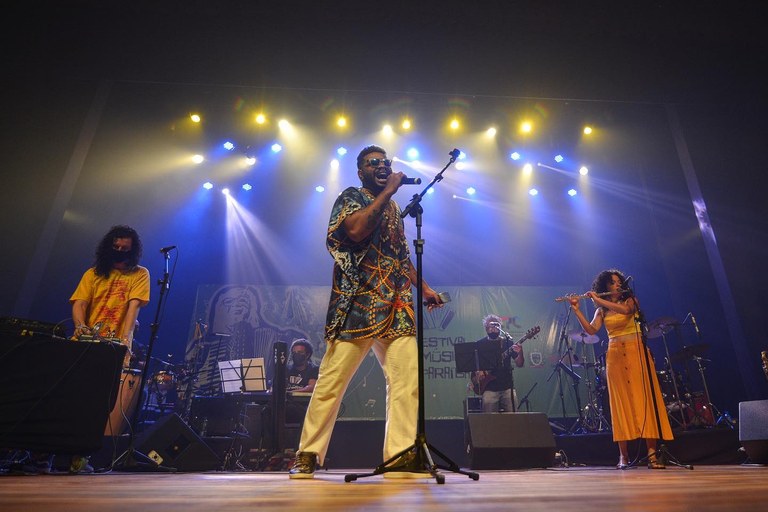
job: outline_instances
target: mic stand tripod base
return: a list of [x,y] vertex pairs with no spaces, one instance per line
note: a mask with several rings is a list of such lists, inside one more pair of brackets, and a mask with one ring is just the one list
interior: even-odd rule
[[641,459],[635,464],[630,464],[628,467],[638,466],[646,463],[650,463],[651,456],[655,456],[656,460],[660,462],[665,466],[670,465],[690,470],[694,470],[694,466],[689,464],[685,464],[676,459],[668,450],[665,444],[660,441],[654,453],[647,455]]
[[[351,482],[361,478],[382,474],[386,478],[401,478],[405,479],[424,478],[434,478],[438,484],[444,484],[446,478],[438,469],[443,469],[466,475],[476,481],[479,480],[479,473],[461,470],[456,464],[438,450],[428,444],[423,434],[418,434],[414,445],[400,452],[375,468],[373,472],[361,474],[345,474],[345,482]],[[431,450],[448,465],[436,464],[430,454]]]
[[112,466],[112,469],[117,469],[121,471],[155,471],[175,473],[177,468],[162,465],[161,463],[146,455],[130,447],[121,455],[117,458]]

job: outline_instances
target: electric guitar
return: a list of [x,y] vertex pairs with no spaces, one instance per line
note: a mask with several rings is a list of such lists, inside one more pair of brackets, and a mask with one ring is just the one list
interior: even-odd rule
[[[482,395],[489,383],[496,378],[496,376],[487,371],[478,371],[472,372],[471,379],[471,384],[473,392],[478,395]],[[526,334],[516,341],[506,350],[501,354],[501,361],[505,361],[514,352],[513,347],[516,345],[522,345],[525,341],[534,337],[539,333],[541,329],[539,325],[527,330]]]

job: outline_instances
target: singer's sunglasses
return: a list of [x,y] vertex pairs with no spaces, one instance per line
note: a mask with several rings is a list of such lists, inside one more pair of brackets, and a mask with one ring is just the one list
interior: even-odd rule
[[392,161],[393,160],[387,159],[375,158],[371,158],[366,161],[366,165],[368,165],[372,167],[379,167],[381,163],[382,164],[386,167],[391,167]]

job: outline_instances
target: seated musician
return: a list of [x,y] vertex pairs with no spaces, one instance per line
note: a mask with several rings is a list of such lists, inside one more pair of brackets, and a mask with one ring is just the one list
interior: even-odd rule
[[300,338],[293,341],[290,348],[291,356],[291,363],[288,368],[287,375],[288,382],[286,389],[289,398],[286,405],[286,423],[302,423],[305,414],[308,401],[301,401],[294,399],[312,393],[318,378],[319,367],[312,362],[313,346],[308,340]]
[[524,363],[524,354],[522,348],[519,344],[513,344],[511,339],[501,335],[501,317],[491,314],[482,319],[487,336],[477,342],[484,342],[490,340],[498,341],[503,352],[511,348],[510,355],[502,362],[502,366],[494,370],[474,372],[472,380],[475,391],[482,396],[482,407],[484,413],[497,412],[514,412],[513,400],[514,394],[513,389],[511,361],[514,360],[516,367],[522,367]]

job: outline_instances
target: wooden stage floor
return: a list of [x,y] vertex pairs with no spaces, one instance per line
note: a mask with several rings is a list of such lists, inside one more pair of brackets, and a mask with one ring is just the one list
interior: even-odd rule
[[514,510],[558,512],[635,510],[640,511],[666,511],[765,510],[768,503],[768,466],[729,465],[725,466],[698,466],[691,470],[670,467],[665,470],[631,469],[622,471],[605,467],[580,467],[522,470],[479,471],[480,481],[446,471],[445,484],[439,485],[433,480],[385,480],[379,476],[346,483],[343,476],[352,470],[318,471],[314,480],[289,480],[286,473],[251,472],[163,473],[115,473],[72,476],[68,475],[0,476],[0,509],[4,512],[89,511],[162,512],[299,510],[303,512],[329,510],[394,510],[461,511]]

